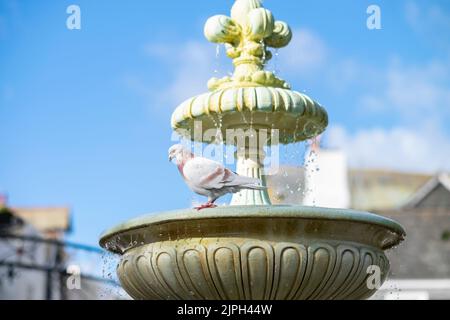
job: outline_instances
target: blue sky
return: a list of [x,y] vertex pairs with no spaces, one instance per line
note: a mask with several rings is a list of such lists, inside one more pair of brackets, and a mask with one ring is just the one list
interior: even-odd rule
[[[194,196],[184,185],[177,171],[167,160],[166,150],[171,144],[170,116],[175,107],[186,98],[206,91],[206,81],[216,73],[224,75],[232,69],[223,52],[216,59],[216,46],[203,39],[203,24],[210,15],[228,13],[233,1],[162,1],[84,0],[62,1],[0,0],[0,192],[7,193],[12,206],[67,205],[73,209],[74,231],[69,239],[95,245],[101,230],[139,214],[188,207]],[[379,1],[349,0],[283,1],[267,0],[263,3],[280,19],[288,22],[295,33],[290,47],[280,50],[279,57],[267,67],[274,69],[297,90],[306,93],[323,104],[329,112],[330,126],[324,138],[324,145],[345,149],[351,166],[430,172],[450,169],[450,1]],[[368,30],[366,9],[372,3],[381,7],[382,30]],[[81,30],[68,30],[66,9],[71,3],[81,7]]]

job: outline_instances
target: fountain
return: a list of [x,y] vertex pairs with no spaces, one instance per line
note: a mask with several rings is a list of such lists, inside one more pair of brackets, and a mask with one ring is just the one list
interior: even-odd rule
[[[266,190],[245,190],[233,195],[230,205],[199,211],[188,209],[149,215],[130,220],[104,233],[99,244],[110,251],[122,255],[117,271],[122,287],[135,299],[333,299],[362,299],[370,297],[385,280],[389,271],[389,262],[383,251],[398,245],[406,234],[399,224],[386,218],[365,212],[302,206],[272,206]],[[287,23],[275,19],[270,11],[262,7],[260,0],[236,0],[231,11],[231,17],[220,15],[213,16],[206,22],[204,32],[209,41],[225,45],[227,55],[232,58],[235,69],[234,74],[220,79],[212,78],[208,83],[209,92],[189,99],[176,108],[172,116],[172,128],[193,141],[217,142],[217,135],[202,134],[209,130],[219,131],[221,137],[227,136],[223,143],[236,146],[237,173],[258,178],[265,184],[264,166],[265,146],[276,143],[286,144],[313,138],[324,131],[328,123],[327,113],[323,107],[304,94],[291,90],[289,84],[272,72],[264,70],[265,63],[272,57],[268,48],[281,48],[289,44],[292,34]],[[243,137],[255,136],[257,143],[237,143]],[[378,283],[369,283],[375,274],[378,269]],[[226,135],[237,130],[238,134],[231,138]]]

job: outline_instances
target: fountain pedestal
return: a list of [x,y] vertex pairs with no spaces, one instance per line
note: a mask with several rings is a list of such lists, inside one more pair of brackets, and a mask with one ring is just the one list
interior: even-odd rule
[[[263,161],[264,161],[265,153],[263,149],[258,147],[252,148],[247,147],[241,149],[236,152],[237,163],[236,164],[236,172],[240,175],[251,177],[261,180],[262,184],[266,186]],[[245,189],[233,195],[230,205],[270,205],[271,203],[267,189],[259,190],[255,190]]]
[[[100,241],[101,246],[122,256],[117,272],[124,289],[135,299],[362,299],[371,296],[385,279],[389,270],[389,263],[383,251],[399,244],[403,240],[405,233],[401,226],[393,221],[373,214],[355,211],[297,206],[271,206],[267,190],[246,190],[234,195],[230,206],[198,211],[190,209],[151,215],[129,221],[104,233]],[[236,0],[231,11],[231,17],[217,15],[209,19],[205,26],[205,36],[212,42],[225,44],[228,56],[233,59],[235,71],[232,77],[214,78],[207,82],[210,92],[190,98],[177,107],[172,116],[172,128],[181,135],[195,141],[213,142],[216,134],[203,134],[209,130],[220,131],[224,143],[237,146],[237,170],[239,174],[259,178],[265,183],[263,160],[265,144],[286,144],[312,138],[323,132],[328,124],[328,115],[322,106],[304,94],[291,90],[289,85],[273,73],[264,70],[264,64],[272,57],[268,47],[281,48],[290,42],[292,34],[288,24],[275,20],[270,11],[263,8],[260,0]],[[257,135],[256,145],[236,143],[236,134],[230,140],[227,136],[229,130],[241,130],[244,135]],[[259,138],[263,130],[267,131],[267,138]]]

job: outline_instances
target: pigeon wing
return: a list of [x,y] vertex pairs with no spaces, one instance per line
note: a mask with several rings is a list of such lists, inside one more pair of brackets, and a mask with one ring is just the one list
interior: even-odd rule
[[210,189],[235,188],[248,187],[257,188],[261,180],[239,175],[232,171],[226,168],[221,163],[205,158],[197,157],[188,161],[185,166],[183,172],[185,177],[191,184],[204,189]]
[[200,187],[204,189],[221,189],[228,180],[227,180],[230,175],[231,171],[225,168],[221,163],[205,158],[200,157],[196,157],[189,160],[185,165],[183,169],[183,173],[186,179],[192,184],[196,186]]

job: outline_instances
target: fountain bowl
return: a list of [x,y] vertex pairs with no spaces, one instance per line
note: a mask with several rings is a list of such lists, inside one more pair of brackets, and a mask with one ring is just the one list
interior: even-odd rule
[[378,288],[368,285],[370,266],[378,266],[381,285],[389,273],[389,261],[383,252],[397,245],[405,238],[405,230],[395,221],[374,214],[351,210],[298,206],[225,206],[201,211],[188,209],[148,215],[130,220],[106,232],[101,236],[100,245],[110,251],[122,255],[116,271],[123,287],[134,299],[233,300],[365,299],[375,293]]

